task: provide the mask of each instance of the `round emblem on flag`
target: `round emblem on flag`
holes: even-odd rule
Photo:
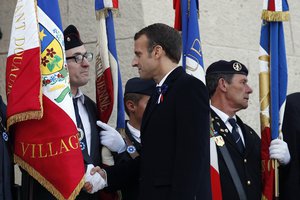
[[[8,141],[8,136],[6,132],[3,132],[2,135],[4,140],[7,141]]]
[[[127,147],[127,152],[130,154],[134,153],[135,151],[136,153],[136,148],[132,145],[131,145]]]
[[[80,146],[81,150],[84,150],[85,148],[85,144],[82,142],[80,142]]]
[[[82,129],[81,128],[77,128],[78,132],[78,138],[80,142],[83,138],[84,136],[84,133]]]
[[[236,62],[234,63],[233,64],[233,69],[236,71],[241,71],[242,67],[242,65],[240,63]]]

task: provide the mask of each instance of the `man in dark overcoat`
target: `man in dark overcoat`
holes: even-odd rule
[[[282,129],[284,141],[288,144],[289,152],[290,150],[291,159],[289,164],[285,166],[280,166],[279,171],[279,190],[280,190],[279,194],[280,199],[296,200],[299,199],[298,193],[300,190],[300,102],[300,93],[298,92],[287,96],[284,117],[283,125]]]
[[[146,80],[151,79],[157,84],[156,91],[150,98],[143,116],[141,128],[141,146],[140,156],[128,162],[105,169],[106,175],[99,168],[97,172],[107,179],[108,186],[117,188],[136,181],[138,177],[139,185],[139,200],[193,200],[198,199],[211,200],[210,169],[209,126],[209,108],[208,93],[204,84],[198,79],[190,75],[186,74],[183,68],[178,66],[181,55],[181,38],[179,32],[173,28],[161,23],[156,23],[144,28],[135,34],[134,50],[135,56],[132,62],[132,66],[137,68],[141,78]]]

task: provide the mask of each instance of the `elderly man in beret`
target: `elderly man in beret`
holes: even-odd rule
[[[215,136],[221,137],[223,142],[216,142],[217,146],[219,170],[223,200],[254,199],[261,199],[262,188],[261,179],[261,174],[260,139],[253,129],[244,123],[236,114],[239,111],[248,107],[249,96],[253,92],[252,88],[248,85],[248,78],[247,80],[248,71],[244,64],[234,60],[230,61],[220,60],[210,65],[206,72],[206,81],[211,101],[211,118]],[[281,140],[277,140],[271,143],[270,152],[270,158],[277,159],[284,165],[288,163],[290,159],[289,151],[285,142]],[[280,150],[275,152],[271,149],[275,147]]]

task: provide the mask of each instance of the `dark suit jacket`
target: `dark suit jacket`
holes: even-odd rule
[[[299,199],[298,193],[300,190],[300,130],[300,93],[294,93],[287,96],[283,125],[282,130],[283,128],[283,139],[287,142],[291,157],[290,163],[286,166],[280,167],[279,172],[280,173],[279,178],[280,199],[289,200]]]
[[[261,186],[261,169],[260,144],[260,139],[256,132],[248,126],[242,122],[238,116],[237,118],[237,122],[241,129],[243,133],[245,144],[245,149],[244,153],[240,153],[237,148],[236,144],[233,140],[230,134],[231,134],[224,123],[216,113],[211,109],[211,114],[214,130],[218,132],[223,138],[230,155],[235,166],[240,179],[243,186],[248,200],[260,200],[262,191]],[[221,186],[223,200],[239,200],[238,194],[229,171],[222,155],[217,147],[218,156],[219,174],[220,174]]]
[[[157,100],[153,95],[149,101],[144,114],[141,129],[141,138],[142,144],[140,174],[140,200],[183,200],[206,199],[211,199],[210,176],[209,137],[209,106],[208,93],[204,84],[199,80],[185,73],[182,67],[178,67],[169,75],[164,83],[168,85],[168,89],[163,96],[163,102],[156,104]]]
[[[1,135],[0,142],[0,199],[11,200],[12,198],[12,189],[13,179],[12,181],[13,176],[12,172],[13,164],[11,160],[11,152],[9,148],[10,147],[8,141],[5,141],[2,134],[5,130],[2,126],[6,127],[6,107],[3,101],[2,102],[2,98],[0,95],[0,105],[1,113],[0,111],[1,117],[1,121],[2,127],[0,124],[0,131]]]
[[[99,137],[99,133],[100,129],[99,128],[96,124],[97,118],[98,120],[97,113],[96,104],[89,97],[85,96],[85,100],[84,104],[86,108],[91,126],[91,144],[90,157],[92,158],[94,166],[101,166],[102,161],[101,158],[101,148],[102,148]],[[39,200],[43,199],[51,200],[57,199],[51,194],[34,179],[26,172],[22,169],[22,196],[23,200]],[[98,193],[93,194],[89,194],[85,191],[81,191],[79,195],[78,195],[76,199],[81,200],[98,200]],[[32,190],[32,199],[28,198],[30,197],[30,190]],[[58,172],[56,173],[60,173],[62,172]]]

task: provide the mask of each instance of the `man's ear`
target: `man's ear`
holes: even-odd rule
[[[220,78],[218,81],[218,86],[222,92],[223,91],[226,92],[227,90],[228,83],[227,82],[224,78]]]
[[[131,100],[127,100],[125,103],[126,108],[127,108],[130,113],[134,113],[135,111],[135,103]]]
[[[164,52],[163,48],[159,45],[156,45],[153,49],[154,56],[157,58],[161,57],[161,56]]]

